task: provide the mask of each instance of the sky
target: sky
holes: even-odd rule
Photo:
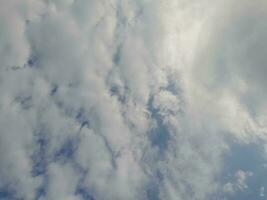
[[[267,1],[261,0],[73,0],[0,0],[0,200],[252,200],[263,200],[267,198],[267,65]]]

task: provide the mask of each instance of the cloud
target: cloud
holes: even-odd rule
[[[193,74],[198,83],[203,86],[216,97],[221,99],[228,98],[233,98],[238,103],[240,108],[238,112],[240,116],[246,114],[246,121],[251,121],[256,126],[261,127],[261,123],[265,123],[264,116],[266,106],[264,102],[265,95],[265,79],[260,75],[264,74],[265,66],[264,55],[266,45],[264,45],[266,40],[265,35],[265,27],[264,23],[266,16],[265,1],[258,0],[254,2],[245,1],[240,5],[237,3],[225,3],[215,16],[216,20],[209,22],[202,34],[210,35],[207,37],[203,36],[203,40],[199,44],[199,52],[196,57],[194,70]],[[239,106],[233,106],[234,110]],[[238,131],[241,132],[240,128]]]
[[[0,128],[0,197],[20,199],[71,199],[139,200],[162,199],[170,200],[189,199],[211,199],[222,191],[221,174],[225,164],[223,158],[230,148],[228,141],[233,139],[245,144],[265,139],[265,66],[265,24],[266,12],[263,1],[244,1],[241,5],[229,2],[202,0],[139,1],[73,0],[12,1],[0,0]],[[228,192],[246,189],[246,179],[251,175],[245,171],[237,171],[235,183],[227,183],[223,188]]]
[[[241,192],[247,189],[248,187],[248,185],[246,183],[247,179],[252,176],[253,176],[253,173],[248,171],[246,172],[242,170],[238,170],[234,175],[235,179],[233,183],[231,182],[226,183],[223,188],[224,192],[232,195],[237,192],[241,191]]]
[[[78,184],[79,177],[76,172],[72,169],[72,167],[66,164],[67,165],[62,165],[54,163],[49,165],[49,168],[47,173],[50,178],[48,182],[47,195],[47,199],[62,199],[73,200],[77,200],[81,199],[79,196],[75,195],[76,188],[77,182]]]

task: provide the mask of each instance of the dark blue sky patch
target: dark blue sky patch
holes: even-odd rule
[[[169,140],[170,139],[170,135],[167,127],[161,123],[162,122],[157,121],[158,126],[154,129],[151,132],[150,136],[150,140],[153,146],[157,146],[162,153],[167,149]]]
[[[31,158],[32,158],[33,166],[31,172],[33,177],[43,175],[46,173],[46,169],[48,164],[47,157],[47,146],[49,142],[49,140],[45,133],[39,133],[41,134],[36,134],[35,137],[37,149],[36,150],[33,154]]]
[[[93,194],[92,191],[89,190],[91,189],[84,186],[84,181],[88,172],[88,170],[78,169],[81,175],[80,179],[75,191],[75,195],[81,196],[84,200],[96,200],[96,199]]]
[[[258,170],[262,167],[259,165],[263,165],[266,162],[264,156],[264,148],[263,144],[259,143],[244,144],[236,143],[231,143],[230,146],[230,152],[226,155],[225,160],[225,173],[233,173],[238,170],[240,169],[246,171],[253,171]]]
[[[158,126],[153,129],[152,129],[150,133],[149,138],[151,142],[152,146],[155,146],[159,148],[160,153],[164,153],[168,146],[168,143],[171,137],[170,138],[170,134],[168,128],[163,122],[162,116],[160,115],[159,110],[158,110],[153,107],[152,102],[153,101],[152,99],[149,101],[148,108],[151,114],[151,118],[154,119],[157,125]]]
[[[113,85],[110,89],[111,96],[117,96],[119,93],[119,88],[117,86]]]
[[[18,102],[20,104],[22,109],[26,110],[31,108],[33,104],[32,96],[28,95],[22,95],[17,97],[16,96],[15,101]]]
[[[58,89],[58,85],[53,85],[51,91],[50,92],[50,96],[53,96],[57,93]]]
[[[32,56],[28,59],[27,64],[29,67],[34,67],[36,65],[38,58],[37,60],[37,56]]]
[[[66,162],[72,160],[74,160],[75,153],[77,149],[79,142],[79,141],[78,137],[74,137],[72,138],[68,138],[63,144],[56,152],[54,156],[54,161],[57,162],[57,161]]]
[[[48,183],[48,179],[47,170],[49,163],[47,149],[48,151],[49,140],[48,136],[43,129],[41,131],[35,134],[34,136],[36,147],[35,151],[31,157],[32,161],[32,166],[31,173],[33,177],[41,176],[43,178],[42,181],[41,185],[36,189],[35,194],[35,200],[39,200],[40,196],[45,196],[46,194]]]
[[[148,200],[160,200],[160,188],[163,180],[163,176],[159,170],[155,170],[155,173],[150,177],[150,181],[147,190],[146,188],[146,193]]]
[[[86,116],[85,109],[81,108],[80,108],[76,116],[76,118],[75,116],[77,122],[80,123],[82,129],[84,127],[90,128],[90,124],[89,120]]]
[[[17,195],[16,191],[9,186],[4,186],[6,187],[0,187],[0,200],[23,200],[23,198],[21,198],[17,197]]]
[[[82,187],[78,187],[76,190],[75,195],[79,195],[80,196],[85,200],[96,200],[93,196],[89,191],[90,190],[86,190],[88,189]]]
[[[39,200],[41,197],[45,197],[47,193],[48,183],[48,177],[45,173],[45,175],[43,175],[43,181],[39,188],[36,189],[35,194],[35,200]]]
[[[240,170],[252,172],[253,174],[252,176],[248,177],[246,183],[248,187],[242,191],[238,191],[232,195],[226,195],[227,199],[230,200],[262,200],[265,198],[260,196],[260,189],[262,186],[265,187],[265,191],[267,188],[267,175],[266,160],[264,156],[264,148],[263,144],[259,142],[260,143],[245,144],[231,143],[230,147],[231,151],[226,155],[225,160],[225,165],[222,177],[222,181],[225,183],[230,182],[234,182],[235,177],[234,176],[237,171]],[[266,199],[266,193],[265,196]]]
[[[150,200],[160,200],[159,193],[159,187],[152,183],[151,183],[146,192],[147,195],[147,199]]]
[[[112,62],[113,60],[114,65],[119,65],[121,60],[121,53],[122,45],[118,45],[118,46],[113,56]]]
[[[110,95],[113,96],[117,97],[118,101],[123,104],[125,104],[127,100],[126,94],[129,89],[127,86],[123,89],[121,90],[124,90],[124,94],[121,94],[119,86],[113,85],[112,85],[110,89]]]

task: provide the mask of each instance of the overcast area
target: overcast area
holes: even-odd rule
[[[0,200],[263,200],[267,198],[267,24],[267,0],[0,0]]]

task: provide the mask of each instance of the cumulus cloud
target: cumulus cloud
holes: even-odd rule
[[[233,194],[239,191],[242,191],[248,188],[246,182],[249,177],[253,176],[253,173],[248,171],[246,172],[242,170],[238,170],[235,174],[234,176],[235,178],[234,182],[229,182],[225,184],[223,188],[224,192],[231,194]]]
[[[42,0],[38,1],[0,0],[0,165],[0,199],[73,200],[91,199],[118,200],[165,200],[193,199],[200,200],[215,199],[220,192],[232,192],[247,188],[246,180],[251,174],[245,171],[237,171],[235,183],[221,183],[220,178],[224,165],[224,155],[231,150],[228,144],[229,140],[247,143],[266,140],[266,94],[265,66],[266,40],[266,3],[262,0],[237,2],[204,0],[198,1],[124,0]]]

